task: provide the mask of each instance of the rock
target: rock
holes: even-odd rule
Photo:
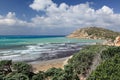
[[[70,38],[87,38],[88,36],[88,34],[83,30],[79,29],[75,31],[66,37]]]
[[[116,38],[114,42],[115,46],[120,46],[120,36],[116,37]]]
[[[103,45],[114,46],[114,42],[110,40],[106,40],[101,44]]]

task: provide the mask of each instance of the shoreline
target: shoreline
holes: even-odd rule
[[[63,68],[64,66],[64,64],[66,61],[67,60],[72,56],[69,56],[67,57],[56,59],[45,61],[38,61],[27,63],[31,65],[32,65],[33,69],[33,72],[38,73],[40,71],[44,71],[48,70],[48,69],[53,67],[58,68]]]

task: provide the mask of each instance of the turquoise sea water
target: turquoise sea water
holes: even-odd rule
[[[86,45],[93,44],[104,41],[102,40],[98,40],[82,39],[75,39],[67,38],[63,36],[0,36],[0,60],[4,60],[6,59],[18,61],[26,61],[43,60],[53,59],[56,58],[63,57],[73,54],[75,52],[79,51],[81,48],[81,46]]]

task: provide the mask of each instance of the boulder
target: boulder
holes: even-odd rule
[[[116,37],[116,38],[114,42],[115,46],[120,46],[120,36]]]

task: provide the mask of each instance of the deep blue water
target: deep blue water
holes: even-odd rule
[[[0,35],[0,39],[22,39],[29,38],[27,39],[36,38],[48,38],[61,37],[65,37],[65,35]]]

